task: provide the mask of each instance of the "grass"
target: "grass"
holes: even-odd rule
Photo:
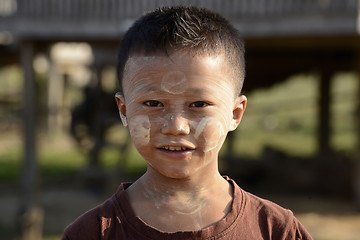
[[[63,235],[53,235],[49,236],[45,236],[44,235],[43,240],[57,240],[61,239],[61,236]]]
[[[18,179],[20,175],[21,166],[20,161],[22,155],[21,150],[13,148],[14,149],[9,149],[0,154],[0,180],[11,181]]]
[[[83,153],[76,149],[70,149],[65,151],[55,148],[48,149],[39,152],[39,159],[40,169],[42,176],[47,177],[54,177],[61,176],[69,174],[73,174],[81,169],[86,166],[87,162],[87,156]]]
[[[39,163],[38,170],[40,174],[43,178],[55,178],[63,176],[71,176],[81,171],[88,163],[88,154],[77,148],[71,136],[65,134],[49,137],[41,133],[43,139],[39,141],[37,154]],[[119,151],[113,147],[106,147],[101,150],[99,154],[100,164],[104,169],[112,169],[122,167],[124,171],[136,173],[145,169],[145,163],[139,155],[134,147],[131,145],[129,150],[129,154],[127,158]],[[16,144],[10,148],[5,149],[0,151],[0,181],[6,182],[19,180],[22,170],[23,152],[22,145],[19,138]]]

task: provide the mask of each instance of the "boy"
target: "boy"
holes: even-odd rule
[[[169,7],[156,10],[142,17],[131,27],[123,38],[119,52],[118,75],[122,92],[115,95],[123,125],[128,128],[134,145],[147,163],[147,172],[134,183],[123,183],[112,197],[101,205],[84,214],[65,230],[63,239],[235,239],[312,239],[291,212],[242,190],[233,180],[221,176],[218,170],[218,153],[228,132],[236,129],[242,118],[247,102],[246,96],[240,95],[244,77],[245,68],[243,43],[237,31],[222,17],[206,10],[193,7]]]

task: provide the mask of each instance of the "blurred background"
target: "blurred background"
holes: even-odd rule
[[[247,72],[243,93],[249,98],[246,112],[239,129],[230,134],[221,152],[220,159],[221,172],[232,177],[246,190],[274,201],[293,210],[315,239],[359,239],[360,231],[360,21],[358,0],[173,0],[0,0],[0,239],[59,239],[65,227],[86,210],[95,206],[114,193],[120,181],[133,181],[143,173],[146,165],[129,141],[128,133],[119,120],[114,95],[117,90],[116,67],[117,50],[123,34],[140,15],[159,6],[172,5],[196,5],[216,11],[226,17],[244,36],[247,51],[246,56]]]

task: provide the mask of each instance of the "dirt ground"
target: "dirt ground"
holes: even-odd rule
[[[331,199],[322,197],[269,195],[265,197],[274,201],[285,207],[292,209],[296,215],[316,240],[360,240],[360,212],[357,212],[355,207],[349,200],[335,199]],[[45,211],[44,226],[44,233],[48,236],[55,235],[60,236],[66,225],[70,223],[78,216],[86,210],[94,207],[110,195],[110,193],[102,195],[96,194],[93,192],[77,188],[65,187],[47,187],[43,189],[39,197],[42,206]],[[20,200],[19,195],[15,188],[10,186],[0,187],[3,189],[0,196],[0,229],[8,231],[14,230],[14,225],[19,208]]]
[[[298,196],[271,196],[270,199],[292,210],[296,216],[316,240],[360,240],[360,212],[352,201],[344,199],[336,199],[328,197],[320,197]]]

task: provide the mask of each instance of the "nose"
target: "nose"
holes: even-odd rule
[[[185,118],[180,114],[176,115],[171,115],[165,122],[162,127],[162,132],[163,134],[172,135],[188,135],[190,132],[190,128],[188,119]]]

